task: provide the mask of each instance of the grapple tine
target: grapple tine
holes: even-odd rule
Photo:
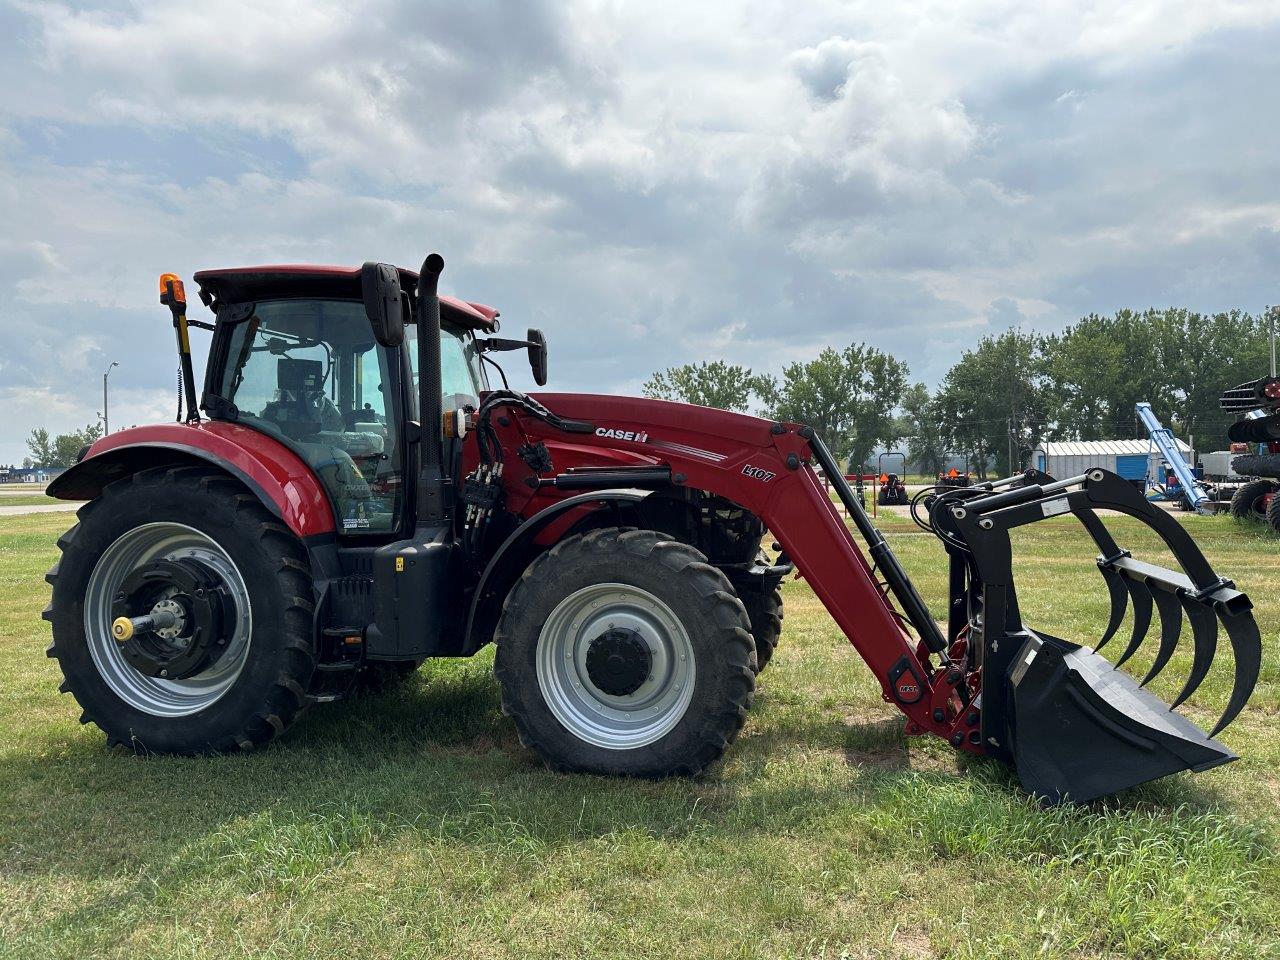
[[[1119,668],[1137,651],[1146,635],[1150,626],[1153,602],[1150,588],[1144,582],[1125,577],[1124,583],[1133,602],[1134,618],[1131,637],[1127,647],[1114,667]]]
[[[1110,597],[1110,618],[1106,631],[1094,648],[1095,652],[1101,650],[1115,634],[1123,620],[1128,604],[1128,595],[1124,585],[1122,576],[1115,570],[1100,563],[1099,569],[1106,583]]]
[[[1227,632],[1232,648],[1235,661],[1235,679],[1232,693],[1225,711],[1209,735],[1211,739],[1234,720],[1249,698],[1257,682],[1262,658],[1262,644],[1258,626],[1252,614],[1248,609],[1232,612],[1219,605],[1218,614]]]
[[[1182,620],[1182,608],[1175,593],[1158,587],[1152,591],[1161,620],[1161,634],[1160,643],[1156,658],[1145,677],[1140,681],[1139,686],[1144,686],[1161,672],[1174,652],[1181,632]]]
[[[1192,629],[1194,649],[1192,668],[1184,687],[1172,703],[1171,709],[1175,708],[1191,696],[1203,681],[1208,672],[1216,653],[1217,639],[1217,621],[1211,608],[1199,600],[1184,592],[1179,597]]]
[[[1151,504],[1128,480],[1098,467],[1061,482],[1028,476],[1024,485],[1000,493],[978,494],[951,506],[949,529],[970,548],[971,582],[964,585],[969,600],[980,586],[982,619],[970,624],[979,628],[982,659],[981,741],[1017,765],[1019,779],[1030,792],[1051,802],[1083,802],[1183,770],[1204,771],[1238,759],[1234,752],[1213,738],[1239,714],[1257,682],[1261,659],[1261,640],[1248,598],[1212,568],[1187,528]],[[1115,665],[1095,650],[1024,625],[1014,589],[1013,555],[1008,531],[1069,511],[1079,519],[1099,548],[1098,566],[1108,585],[1112,613],[1099,647],[1116,635],[1132,603],[1132,635]],[[1225,626],[1236,654],[1235,685],[1225,712],[1210,734],[1145,687],[1171,663],[1182,633],[1183,615],[1192,621],[1195,649],[1190,673],[1175,703],[1183,703],[1207,678],[1217,649],[1218,619]],[[1158,535],[1177,564],[1171,568],[1144,561],[1118,546],[1095,511],[1106,509],[1129,515]],[[1158,606],[1161,619],[1160,645],[1142,683],[1121,667],[1136,654],[1151,626],[1152,608]]]

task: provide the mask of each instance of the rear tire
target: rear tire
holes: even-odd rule
[[[1261,479],[1248,482],[1238,488],[1231,501],[1230,514],[1237,519],[1248,519],[1262,522],[1268,519],[1264,499],[1266,495],[1275,493],[1279,485],[1272,480]]]
[[[556,770],[648,777],[697,774],[721,756],[740,731],[753,698],[755,654],[747,612],[726,577],[696,549],[654,531],[606,528],[567,538],[533,561],[509,594],[498,627],[495,672],[501,685],[503,709],[514,721],[521,740]]]
[[[60,689],[73,695],[82,708],[81,723],[94,723],[106,733],[108,742],[140,752],[198,754],[256,747],[282,733],[302,710],[315,663],[312,640],[313,584],[306,553],[299,540],[238,482],[211,468],[185,467],[147,471],[109,484],[100,498],[80,508],[77,524],[58,541],[63,556],[45,578],[53,587],[52,603],[44,615],[53,627],[53,642],[46,653],[58,662],[66,681]],[[198,674],[170,681],[142,673],[116,652],[106,608],[130,571],[150,562],[200,554],[217,559],[235,603],[222,633],[231,643]]]
[[[1237,475],[1270,478],[1280,477],[1280,454],[1247,454],[1234,457],[1231,462],[1231,468]]]

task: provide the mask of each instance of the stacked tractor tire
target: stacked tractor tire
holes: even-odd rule
[[[1228,429],[1228,437],[1234,444],[1253,446],[1258,452],[1235,457],[1231,464],[1232,470],[1240,476],[1248,479],[1238,487],[1231,501],[1230,512],[1235,518],[1265,522],[1280,533],[1280,455],[1280,378],[1268,377],[1244,383],[1225,391],[1220,400],[1220,405],[1224,410],[1247,414]]]

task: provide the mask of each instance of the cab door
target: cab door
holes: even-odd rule
[[[224,359],[217,371],[216,392],[237,407],[236,421],[283,442],[310,465],[330,498],[339,532],[347,538],[385,538],[404,530],[406,511],[401,353],[375,344],[362,303],[342,300],[289,299],[257,302],[249,314],[226,326],[214,347]]]

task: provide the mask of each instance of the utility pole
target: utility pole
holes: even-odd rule
[[[1014,445],[1013,422],[1013,418],[1007,418],[1007,425],[1008,463],[1009,476],[1013,475],[1016,471],[1016,466],[1014,462]]]
[[[104,431],[104,436],[109,434],[108,399],[108,379],[111,369],[118,366],[118,362],[113,361],[103,375],[103,410],[102,415]]]
[[[1269,313],[1269,333],[1270,355],[1270,377],[1275,378],[1277,374],[1276,353],[1275,328],[1275,320],[1277,311],[1274,307]]]

